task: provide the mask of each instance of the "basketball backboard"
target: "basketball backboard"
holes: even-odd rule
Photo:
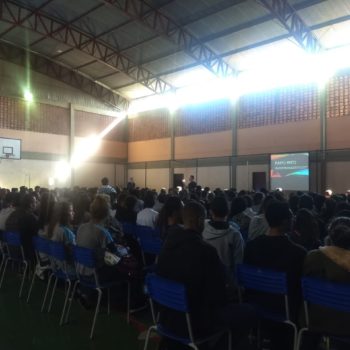
[[[0,138],[0,158],[7,159],[21,159],[21,140],[17,139],[4,138]]]

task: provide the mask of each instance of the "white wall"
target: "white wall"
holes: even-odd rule
[[[229,188],[230,186],[230,171],[229,166],[216,166],[214,167],[198,167],[198,176],[197,183],[203,187],[208,186],[212,189],[219,187],[222,189]]]
[[[145,169],[128,169],[128,179],[131,177],[133,177],[136,187],[141,187],[139,188],[145,187]]]
[[[327,189],[331,189],[335,193],[344,193],[350,189],[350,162],[344,162],[338,161],[340,162],[327,162],[327,181],[326,185]]]
[[[122,188],[126,186],[127,180],[126,178],[125,180],[125,165],[123,164],[116,164],[115,167],[116,181],[116,185],[117,185]]]
[[[115,173],[114,164],[103,163],[99,163],[85,162],[74,171],[74,185],[86,187],[99,187],[101,184],[101,179],[104,177],[108,177],[111,185],[115,185],[114,180]]]
[[[55,176],[56,170],[59,163],[58,161],[39,160],[30,160],[26,159],[16,160],[12,160],[0,159],[0,187],[10,188],[24,185],[28,187],[33,187],[37,185],[44,187],[49,187],[49,178]],[[70,176],[64,181],[58,181],[56,180],[53,186],[64,187],[70,186]]]
[[[169,188],[169,168],[160,168],[158,169],[147,169],[147,175],[146,182],[147,180],[146,186],[151,189],[155,189],[158,191],[163,187],[167,189]]]
[[[269,170],[269,165],[267,164],[249,164],[249,163],[245,165],[238,165],[237,167],[236,176],[237,186],[237,190],[252,190],[253,182],[253,172],[266,172],[267,186],[268,188]]]

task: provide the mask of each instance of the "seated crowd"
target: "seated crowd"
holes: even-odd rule
[[[37,186],[34,190],[22,186],[19,190],[0,189],[0,231],[16,231],[20,233],[26,258],[35,264],[35,256],[31,238],[38,235],[64,244],[73,270],[72,246],[76,245],[96,250],[99,276],[104,281],[124,280],[133,275],[132,292],[135,299],[142,299],[142,258],[137,241],[123,232],[123,223],[148,226],[158,233],[164,244],[156,261],[155,272],[161,276],[186,285],[195,335],[204,335],[220,326],[232,328],[235,343],[247,341],[250,330],[258,325],[258,320],[255,310],[249,303],[238,303],[236,266],[243,263],[263,268],[286,272],[291,320],[301,327],[305,324],[302,303],[301,276],[310,276],[350,285],[350,198],[345,195],[324,196],[316,193],[293,192],[287,197],[280,191],[269,192],[263,189],[256,192],[203,188],[195,184],[186,189],[163,189],[158,193],[153,190],[136,188],[134,183],[122,189],[108,185],[108,179],[104,178],[100,188],[81,188],[48,190]],[[339,315],[321,307],[314,311],[315,321],[321,328],[325,322],[336,334],[350,334],[350,317],[345,314]],[[269,349],[293,349],[288,330],[272,321],[261,326],[265,337],[270,340]],[[184,334],[185,323],[178,313],[165,309],[160,312],[162,322],[180,336]],[[105,251],[118,255],[130,254],[135,262],[124,266],[106,264],[104,257]],[[319,336],[308,336],[303,345],[305,349],[317,349],[320,342]],[[261,295],[265,304],[278,308],[280,304],[279,299]],[[35,273],[44,275],[48,266],[44,256]],[[164,340],[164,348],[171,349],[175,344]],[[79,271],[88,276],[91,271]]]

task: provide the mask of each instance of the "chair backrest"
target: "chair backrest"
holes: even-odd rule
[[[96,262],[95,251],[92,249],[77,246],[73,246],[73,249],[74,259],[76,263],[88,268],[93,269],[97,268],[96,267]]]
[[[49,255],[56,260],[61,262],[65,262],[66,260],[66,253],[64,243],[62,242],[49,241]]]
[[[249,265],[242,264],[237,266],[237,276],[239,285],[240,285],[248,289],[274,294],[280,294],[287,295],[287,277],[285,272],[273,271],[274,270],[265,269]]]
[[[324,280],[307,277],[303,277],[302,280],[302,287],[304,299],[308,303],[322,306],[339,311],[344,312],[350,312],[350,285],[343,284],[331,282]]]
[[[162,240],[158,237],[146,237],[148,238],[143,237],[139,237],[138,239],[141,249],[143,253],[159,255],[163,243]]]
[[[135,237],[136,237],[137,225],[132,223],[125,222],[123,223],[122,224],[123,233],[125,234],[128,235]]]
[[[160,234],[158,230],[154,230],[153,228],[146,226],[137,225],[136,233],[136,237],[139,238],[143,238],[147,239],[155,237],[160,237]]]
[[[19,232],[7,231],[6,230],[3,234],[3,240],[7,245],[19,247],[22,246],[21,237]]]
[[[184,285],[161,277],[153,273],[146,276],[146,285],[148,293],[151,299],[159,304],[171,309],[182,312],[188,313],[188,305],[186,291]]]
[[[45,254],[50,255],[50,240],[39,236],[34,236],[32,240],[34,249],[38,252],[40,253],[44,253]]]

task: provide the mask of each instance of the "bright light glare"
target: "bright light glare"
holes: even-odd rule
[[[119,113],[115,120],[97,135],[92,135],[86,138],[82,139],[75,145],[75,149],[70,161],[70,167],[73,168],[79,167],[83,163],[89,158],[97,153],[97,152],[100,147],[102,142],[102,138],[105,136],[123,120],[125,119],[127,113]]]
[[[53,177],[49,177],[48,182],[48,184],[50,187],[54,186],[55,181]]]
[[[24,94],[24,99],[28,102],[32,102],[33,100],[33,94],[27,89],[25,89]]]
[[[309,54],[298,48],[294,47],[288,47],[284,50],[279,49],[272,52],[260,53],[258,57],[252,57],[250,63],[245,66],[246,70],[240,72],[236,78],[219,79],[214,77],[209,79],[198,81],[194,84],[188,86],[177,88],[176,93],[160,95],[156,95],[135,100],[131,104],[128,113],[133,114],[143,111],[168,107],[171,112],[181,106],[192,104],[196,104],[208,101],[228,98],[234,101],[240,96],[251,93],[264,91],[282,87],[314,83],[322,87],[338,70],[350,67],[350,45],[326,50],[318,54]]]
[[[55,168],[55,173],[54,177],[60,182],[66,182],[66,180],[70,177],[71,169],[71,168],[68,162],[64,161],[59,161],[61,162],[58,162]]]
[[[88,137],[83,139],[82,139],[75,145],[75,149],[70,162],[71,166],[75,168],[79,166],[92,156],[97,152],[101,144],[101,138],[96,135],[92,135]]]

